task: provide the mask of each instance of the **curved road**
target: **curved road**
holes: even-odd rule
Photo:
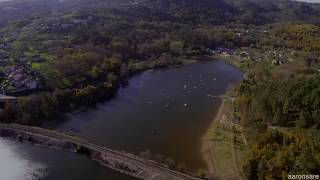
[[[68,142],[84,147],[90,150],[95,152],[100,153],[104,156],[116,161],[120,163],[128,164],[135,167],[135,169],[140,169],[141,171],[137,174],[133,175],[142,179],[170,180],[200,180],[200,178],[194,176],[169,169],[162,165],[157,163],[150,160],[143,159],[135,155],[110,149],[105,147],[99,146],[83,139],[75,136],[70,135],[65,133],[47,129],[36,127],[25,126],[14,124],[0,124],[0,130],[9,130],[15,132],[19,134],[27,134],[31,136],[36,137],[51,139],[59,141]],[[129,174],[120,170],[120,172],[130,175],[130,172]]]

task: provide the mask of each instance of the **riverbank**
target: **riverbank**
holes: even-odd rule
[[[234,123],[233,111],[234,107],[234,99],[222,99],[222,101],[214,119],[208,129],[206,133],[202,138],[202,143],[201,152],[203,157],[207,164],[208,168],[208,172],[209,176],[215,179],[242,179],[241,164],[241,160],[245,152],[246,148],[246,141],[242,133],[242,129],[239,124]]]
[[[217,110],[220,104],[218,99],[216,99],[212,96],[224,93],[229,84],[234,84],[241,80],[242,73],[236,69],[220,61],[207,61],[200,63],[196,63],[179,68],[171,67],[142,73],[132,77],[129,81],[127,86],[119,88],[117,95],[110,101],[104,102],[80,112],[75,112],[68,114],[64,121],[56,121],[50,128],[63,132],[69,132],[87,139],[100,145],[136,154],[148,150],[157,157],[157,161],[162,162],[167,160],[169,162],[183,168],[200,173],[199,169],[206,169],[206,163],[203,159],[199,150],[201,146],[200,140],[212,120],[213,115],[212,109]],[[54,175],[59,172],[55,167],[63,167],[65,163],[60,162],[57,166],[48,168],[49,174]],[[67,172],[62,175],[59,173],[59,177],[72,177]],[[82,164],[76,161],[69,163],[75,166]],[[167,92],[161,92],[163,88]],[[92,166],[87,163],[84,166]]]
[[[64,120],[66,113],[74,112],[89,107],[94,106],[98,103],[107,101],[115,96],[121,86],[126,86],[129,79],[135,75],[150,70],[154,70],[164,68],[177,68],[181,66],[199,62],[196,55],[188,58],[180,58],[174,59],[165,63],[161,63],[152,61],[148,62],[141,62],[133,64],[130,69],[126,64],[125,68],[121,67],[113,74],[109,74],[106,79],[92,79],[92,82],[83,84],[79,87],[71,87],[63,89],[55,88],[57,89],[46,88],[46,90],[30,94],[21,95],[17,97],[17,101],[13,102],[6,101],[0,104],[0,122],[5,123],[15,123],[19,124],[40,126],[48,122],[56,120]]]
[[[8,125],[6,124],[0,124],[0,137],[4,137],[17,140],[21,142],[28,142],[36,146],[62,151],[66,151],[86,155],[90,159],[98,163],[103,166],[129,176],[139,179],[152,179],[156,177],[160,179],[185,180],[189,179],[192,180],[201,180],[201,178],[197,177],[190,173],[184,172],[184,173],[176,171],[163,164],[160,164],[134,155],[123,151],[118,151],[91,143],[87,140],[56,131],[40,128],[27,126],[23,126],[15,124]]]

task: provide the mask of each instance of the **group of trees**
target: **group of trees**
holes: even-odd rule
[[[42,14],[48,7],[43,8],[41,16],[33,15],[26,18],[19,18],[0,27],[1,44],[6,44],[9,56],[9,62],[0,68],[0,81],[4,81],[4,72],[7,67],[18,65],[40,73],[50,91],[19,98],[18,102],[6,102],[0,112],[0,122],[34,125],[49,120],[57,119],[66,112],[85,105],[89,105],[111,97],[121,80],[131,73],[161,66],[180,64],[185,56],[207,54],[207,48],[225,47],[234,48],[256,45],[262,48],[288,48],[320,55],[320,34],[319,23],[320,5],[283,0],[276,1],[254,0],[197,0],[145,0],[135,4],[125,0],[114,3],[119,8],[111,8],[114,2],[107,3],[108,7],[99,0],[94,5],[85,0],[60,2],[52,6],[66,10],[53,13]],[[246,176],[250,179],[268,178],[273,179],[285,178],[286,173],[319,174],[319,143],[309,140],[303,135],[295,135],[269,131],[268,126],[278,126],[320,129],[320,79],[318,75],[309,74],[274,77],[269,69],[263,69],[252,74],[238,86],[240,108],[242,115],[242,123],[249,132],[252,146],[250,156],[246,159],[244,167]],[[145,152],[141,156],[162,162],[181,171],[185,170],[185,165],[176,163],[171,159]],[[296,21],[311,24],[295,24],[281,25],[281,22]],[[262,25],[276,23],[273,28],[267,29]],[[311,58],[305,60],[309,65],[315,62]],[[205,171],[199,171],[199,176],[205,176]],[[252,29],[259,29],[261,33],[255,33]],[[23,9],[13,3],[12,7]],[[8,13],[0,9],[0,14]],[[241,29],[243,33],[239,34],[237,30]],[[62,8],[63,5],[73,8]],[[39,57],[36,62],[33,57]],[[265,31],[274,29],[270,32]]]
[[[16,123],[28,125],[39,125],[46,121],[55,120],[63,117],[64,113],[65,113],[71,110],[74,110],[80,107],[88,105],[93,105],[98,102],[111,98],[117,88],[117,82],[106,82],[95,86],[88,85],[80,89],[67,89],[61,90],[57,89],[52,92],[43,92],[39,94],[27,96],[28,97],[19,98],[18,102],[6,102],[2,111],[0,108],[0,122],[5,123]]]
[[[317,72],[310,70],[306,70],[289,74],[278,72],[275,74],[276,68],[266,65],[260,65],[248,73],[248,78],[241,83],[237,89],[239,97],[239,108],[242,116],[241,121],[250,143],[250,152],[244,162],[244,170],[245,174],[248,179],[287,179],[287,174],[319,174],[320,160],[319,151],[320,147],[319,140],[320,136],[319,132],[320,126],[320,78]],[[301,66],[301,64],[295,63],[295,66]]]
[[[54,14],[50,13],[40,16],[34,15],[11,22],[0,28],[0,34],[2,38],[10,47],[10,66],[15,64],[15,62],[25,58],[32,63],[26,63],[24,67],[40,72],[46,84],[52,88],[63,88],[80,87],[90,81],[106,77],[108,73],[116,71],[124,63],[128,65],[133,62],[148,62],[162,65],[175,62],[179,63],[178,59],[185,55],[202,54],[207,48],[224,47],[246,47],[256,44],[258,40],[256,35],[252,32],[240,35],[228,26],[234,24],[241,23],[244,29],[253,29],[248,27],[280,21],[278,17],[295,7],[308,7],[311,12],[301,12],[304,16],[294,15],[298,20],[308,21],[305,16],[309,17],[318,12],[316,5],[307,5],[302,3],[285,1],[281,6],[278,2],[232,1],[219,0],[214,2],[203,0],[196,3],[189,0],[183,2],[172,0],[164,0],[152,2],[146,0],[135,6],[110,8],[98,3],[85,9],[79,8],[75,11],[62,11]],[[297,25],[280,28],[275,31],[275,36],[288,42],[288,47],[303,48],[313,50],[319,50],[319,27],[312,25]],[[34,63],[32,56],[39,56],[42,61]],[[272,18],[268,20],[266,13],[273,14]],[[169,62],[163,59],[176,59]]]
[[[271,77],[260,77],[265,79],[245,80],[239,88],[240,95],[246,98],[247,103],[246,107],[249,112],[246,118],[249,121],[255,119],[259,119],[264,122],[274,125],[287,126],[296,126],[304,128],[315,127],[320,127],[320,80],[319,76],[314,76],[310,77],[289,77],[281,79],[274,79]]]
[[[316,139],[319,141],[313,141],[308,137],[298,134],[290,134],[282,133],[278,131],[270,131],[262,134],[256,144],[251,147],[251,153],[249,158],[245,160],[244,167],[244,173],[249,180],[262,179],[287,179],[289,174],[296,175],[294,174],[317,175],[320,173],[320,155],[319,157],[320,152],[319,139]]]
[[[156,63],[164,65],[166,63],[171,64],[174,62],[179,63],[179,59],[187,55],[205,54],[207,48],[213,48],[221,46],[228,47],[239,47],[248,46],[255,43],[255,39],[253,35],[246,35],[238,36],[234,30],[225,26],[217,26],[213,24],[203,25],[197,22],[179,21],[172,19],[163,17],[156,19],[145,17],[136,17],[136,15],[128,14],[122,10],[116,11],[107,10],[104,8],[95,8],[97,9],[82,10],[69,12],[69,11],[59,14],[50,14],[42,17],[34,16],[27,19],[22,19],[9,24],[0,29],[0,33],[5,41],[10,47],[10,59],[13,61],[8,65],[11,66],[21,59],[27,59],[30,63],[26,63],[24,66],[40,73],[43,77],[46,84],[52,88],[69,88],[79,86],[93,80],[99,79],[103,79],[108,73],[118,71],[119,66],[124,63],[128,65],[133,62],[143,62]],[[39,60],[34,62],[33,56],[39,56]]]
[[[159,163],[162,163],[168,166],[169,168],[178,170],[183,172],[184,171],[188,170],[187,169],[186,165],[183,163],[178,163],[173,160],[174,159],[164,157],[164,156],[158,153],[159,154],[154,154],[149,150],[145,150],[147,151],[141,151],[143,152],[139,153],[139,156],[146,159],[153,160]]]
[[[275,28],[274,33],[277,37],[279,37],[285,41],[287,46],[287,47],[295,49],[303,50],[308,51],[319,51],[320,49],[320,27],[316,25],[308,24],[292,24],[290,25],[283,25]]]
[[[169,168],[175,170],[177,170],[181,172],[188,172],[188,169],[185,163],[179,163],[170,158],[167,158],[160,154],[153,154],[150,150],[146,150],[139,153],[139,156],[146,159],[152,160],[165,165]],[[195,171],[195,175],[196,175],[202,178],[208,178],[208,172],[204,169],[199,169]]]

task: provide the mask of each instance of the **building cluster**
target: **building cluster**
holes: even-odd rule
[[[213,50],[209,50],[211,55],[213,55],[223,57],[238,57],[243,60],[252,60],[253,58],[249,48],[234,49],[232,48],[222,48],[220,47]]]
[[[4,43],[0,43],[0,49],[1,53],[0,54],[0,94],[8,94],[12,93],[15,94],[19,94],[20,92],[36,90],[36,89],[40,88],[41,84],[41,77],[39,73],[30,69],[32,62],[40,62],[41,60],[40,55],[34,55],[30,57],[26,57],[24,54],[20,54],[15,58],[11,58],[9,53],[10,51],[10,46]],[[28,61],[31,57],[32,61]]]
[[[212,49],[208,49],[211,55],[212,55],[223,58],[235,58],[241,61],[247,61],[245,60],[252,61],[260,62],[265,61],[269,61],[274,65],[280,65],[285,63],[289,61],[294,61],[292,53],[281,50],[263,50],[255,48],[245,47],[235,49],[231,48],[224,48],[218,47],[220,48]]]
[[[39,25],[39,30],[42,31],[66,31],[73,30],[76,28],[82,27],[86,27],[90,25],[90,23],[103,23],[103,21],[101,18],[90,16],[85,16],[87,17],[77,18],[73,18],[61,20],[62,19],[53,20],[49,23],[43,23]]]
[[[2,80],[0,84],[0,86],[1,94],[16,93],[17,93],[29,90],[34,90],[39,89],[41,85],[40,81],[41,83],[40,77],[38,73],[34,71],[28,71],[24,69],[26,68],[19,66],[13,66],[5,69],[0,75]]]

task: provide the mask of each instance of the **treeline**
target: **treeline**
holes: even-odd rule
[[[146,159],[155,161],[156,162],[161,163],[167,166],[168,166],[168,168],[177,170],[182,172],[187,171],[187,168],[185,164],[183,163],[178,163],[173,160],[173,159],[165,157],[162,155],[158,153],[159,154],[153,154],[150,150],[146,150],[139,153],[139,156]]]
[[[312,141],[310,137],[306,137],[305,135],[297,134],[292,134],[282,133],[278,131],[269,131],[266,133],[260,132],[261,134],[256,144],[252,145],[250,155],[248,159],[244,163],[244,173],[247,179],[251,180],[262,179],[288,179],[288,175],[295,175],[299,174],[303,175],[318,175],[320,172],[320,156],[319,133],[317,141]]]
[[[248,179],[287,179],[287,174],[319,174],[320,160],[320,135],[319,131],[320,127],[320,76],[315,72],[310,70],[297,73],[286,74],[282,73],[276,75],[273,67],[262,65],[263,67],[255,67],[255,70],[248,73],[248,77],[238,86],[237,90],[239,98],[238,103],[241,116],[241,121],[248,139],[250,150],[247,157],[245,158],[243,166],[245,175]],[[294,66],[300,66],[297,62]]]
[[[186,173],[190,172],[185,163],[179,163],[170,158],[164,156],[158,153],[157,154],[153,154],[150,150],[146,150],[139,153],[139,156],[145,159],[152,160],[158,163],[160,163],[160,165],[164,165],[173,170],[175,170]],[[195,171],[194,174],[195,175],[201,178],[205,179],[209,178],[208,176],[208,172],[204,169],[199,169]]]
[[[11,102],[9,101],[4,104],[4,108],[0,110],[0,123],[16,123],[28,125],[39,125],[45,121],[56,120],[63,117],[67,112],[71,111],[84,106],[93,105],[98,102],[111,98],[117,89],[117,82],[106,82],[95,86],[88,85],[80,89],[67,89],[61,90],[57,89],[52,92],[42,92],[42,93],[25,97],[19,98],[17,102]]]
[[[320,49],[320,27],[316,25],[308,24],[292,24],[290,25],[279,25],[281,26],[275,28],[274,33],[277,37],[279,37],[284,41],[286,42],[286,47],[290,48],[307,51],[319,51]]]
[[[2,33],[3,41],[10,41],[11,50],[10,57],[12,64],[17,64],[22,59],[27,59],[24,66],[40,73],[44,78],[47,85],[54,88],[68,88],[84,84],[88,81],[105,77],[107,73],[113,72],[123,63],[128,64],[138,62],[155,62],[165,64],[172,59],[184,58],[185,56],[202,55],[207,53],[207,48],[215,48],[220,46],[227,47],[246,47],[257,42],[253,34],[239,36],[230,28],[223,26],[203,25],[199,26],[185,22],[179,22],[169,19],[154,21],[149,20],[142,17],[136,18],[128,15],[121,11],[109,11],[99,9],[89,10],[63,13],[58,15],[48,15],[40,18],[36,17],[32,17],[11,23],[0,31]],[[17,38],[17,31],[22,35]],[[34,57],[40,57],[36,61]]]
[[[259,79],[252,79],[246,80],[239,86],[239,94],[246,103],[245,107],[246,113],[245,121],[249,123],[254,122],[257,120],[274,125],[285,126],[290,127],[295,126],[303,128],[315,127],[320,129],[320,79],[318,75],[313,76],[273,78],[267,75],[265,76],[259,77]]]
[[[1,28],[0,33],[1,40],[9,45],[10,49],[8,65],[22,65],[27,68],[40,73],[47,85],[53,88],[69,88],[82,85],[89,81],[103,78],[110,72],[114,72],[114,65],[125,63],[152,61],[163,64],[167,63],[166,59],[182,58],[186,56],[204,54],[207,48],[226,47],[242,47],[255,46],[260,37],[254,32],[250,32],[258,25],[268,23],[267,16],[260,17],[261,12],[278,14],[280,12],[288,10],[290,6],[298,7],[303,6],[313,9],[311,5],[283,2],[289,5],[282,10],[277,8],[278,4],[274,2],[226,2],[222,0],[213,2],[205,1],[198,2],[188,1],[184,3],[174,0],[162,1],[140,3],[146,6],[134,6],[114,8],[95,6],[85,9],[80,8],[76,11],[68,11],[29,17],[12,22]],[[315,25],[296,25],[294,26],[280,28],[275,31],[275,41],[285,42],[280,46],[294,47],[298,49],[319,50],[319,33]],[[238,34],[235,29],[250,30],[246,33]],[[238,10],[238,8],[248,9],[247,13]],[[306,13],[307,18],[312,16]],[[253,22],[258,20],[263,22]]]
[[[132,71],[135,72],[150,68],[175,64],[180,64],[185,57],[206,54],[208,48],[225,47],[233,48],[254,46],[258,40],[256,34],[251,30],[257,28],[255,25],[268,23],[268,19],[264,15],[269,13],[277,15],[284,11],[291,11],[290,7],[297,7],[297,11],[309,18],[318,12],[313,6],[294,2],[290,3],[286,1],[282,9],[276,8],[280,5],[270,0],[263,5],[263,1],[256,2],[238,1],[228,1],[218,0],[213,2],[206,0],[202,0],[196,3],[190,0],[184,2],[172,0],[166,1],[143,1],[140,5],[122,7],[110,9],[98,3],[86,8],[80,8],[76,10],[34,15],[11,22],[0,28],[0,35],[1,41],[6,47],[5,53],[9,56],[0,70],[0,74],[12,66],[18,66],[40,74],[39,79],[44,79],[44,84],[51,88],[51,90],[58,89],[75,92],[79,89],[85,89],[91,85],[96,89],[108,79],[118,79]],[[17,109],[31,111],[21,105],[21,101],[28,99],[47,99],[32,96],[24,98],[17,103]],[[22,116],[23,112],[13,118],[5,117],[5,121],[15,121],[16,117],[22,117],[29,120],[28,115]],[[308,112],[309,106],[299,116],[314,116],[314,112]],[[302,12],[300,7],[307,7],[311,12]],[[250,9],[247,14],[238,9]],[[283,119],[286,115],[279,111],[279,116]],[[243,33],[239,35],[236,29],[242,29]],[[34,100],[42,106],[43,100]],[[286,38],[280,31],[279,36]],[[51,96],[44,93],[39,96]],[[316,37],[312,32],[310,37]],[[73,104],[73,100],[66,104]],[[6,81],[2,77],[0,81]]]

